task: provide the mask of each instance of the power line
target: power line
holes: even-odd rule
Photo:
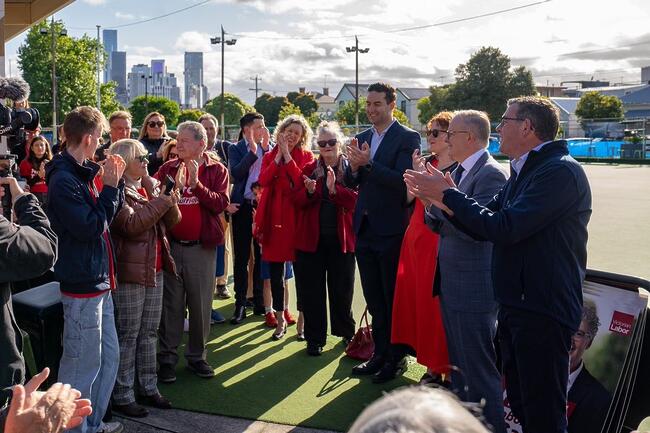
[[[531,7],[550,2],[551,0],[543,0],[515,7],[498,10],[482,14],[435,23],[413,27],[411,27],[383,31],[377,32],[390,34],[417,30],[441,26],[458,23],[506,13]],[[356,34],[337,36],[301,36],[279,37],[269,37],[249,36],[242,34],[230,34],[242,38],[266,40],[307,40],[330,39],[344,39],[356,36],[361,36],[365,37],[372,36],[376,33]]]
[[[205,0],[198,3],[158,16],[147,19],[136,21],[133,22],[111,27],[113,29],[117,29],[145,23],[153,21],[164,18],[198,7],[207,4],[213,0]]]

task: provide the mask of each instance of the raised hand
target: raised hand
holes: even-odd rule
[[[419,172],[425,172],[427,169],[425,163],[426,165],[425,159],[421,154],[420,149],[415,149],[412,155],[412,162],[413,170]]]
[[[188,178],[190,187],[194,188],[198,182],[198,177],[199,163],[195,160],[189,160],[186,165],[188,173]]]
[[[118,183],[121,178],[126,166],[124,161],[121,156],[117,155],[107,155],[106,159],[104,160],[102,165],[103,169],[102,180],[103,184],[115,187],[117,187]]]
[[[315,192],[316,186],[316,180],[314,180],[305,175],[303,175],[303,179],[305,187],[306,188],[308,193],[312,194]]]
[[[327,167],[326,187],[327,187],[330,194],[332,195],[336,194],[336,189],[335,184],[336,180],[336,176],[331,166]]]
[[[178,170],[175,178],[175,182],[176,188],[181,188],[185,187],[186,176],[185,173],[185,163],[181,162],[178,167]]]
[[[270,133],[267,127],[265,125],[262,131],[262,138],[261,145],[263,149],[265,152],[269,150],[270,137]]]

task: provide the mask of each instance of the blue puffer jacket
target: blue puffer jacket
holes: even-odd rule
[[[483,208],[455,188],[444,192],[444,204],[454,212],[452,223],[477,239],[493,241],[492,273],[496,299],[501,305],[544,314],[573,330],[577,330],[581,319],[582,305],[582,284],[586,272],[588,225],[591,214],[591,194],[589,182],[583,169],[569,154],[565,140],[547,143],[540,151],[531,151],[519,175],[511,177],[494,199]]]
[[[61,291],[80,295],[93,294],[110,288],[108,243],[110,236],[104,236],[123,201],[123,180],[117,188],[105,185],[97,199],[91,197],[90,188],[94,188],[93,181],[100,167],[95,162],[87,161],[81,166],[67,151],[55,156],[46,168],[46,181],[48,185],[48,200],[52,201],[48,209],[48,215],[52,227],[59,239],[59,257],[54,267],[55,279],[61,283]]]

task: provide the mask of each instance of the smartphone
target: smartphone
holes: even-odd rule
[[[169,175],[166,176],[164,194],[170,196],[171,192],[175,186],[175,180]]]

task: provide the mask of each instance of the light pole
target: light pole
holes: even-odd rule
[[[350,47],[346,47],[346,53],[355,52],[355,124],[356,132],[359,133],[359,121],[358,117],[359,109],[359,97],[358,90],[359,82],[358,78],[359,66],[359,53],[363,54],[368,52],[370,48],[359,48],[359,43],[358,38],[355,34],[355,46]]]
[[[53,139],[53,143],[56,143],[57,139],[57,91],[56,68],[56,47],[57,35],[54,27],[55,25],[54,16],[51,17],[50,29],[44,28],[40,29],[40,34],[44,35],[51,34],[51,47],[52,65],[51,70],[52,92],[52,117]],[[67,29],[62,29],[57,36],[67,36]]]
[[[224,109],[225,105],[224,82],[224,59],[225,45],[235,45],[237,39],[233,39],[225,40],[225,32],[223,27],[221,24],[221,37],[214,37],[210,38],[211,44],[215,45],[217,44],[221,44],[221,109],[221,117],[220,121],[221,131],[221,137],[223,141],[225,138]]]
[[[148,113],[148,80],[152,78],[152,76],[145,75],[141,75],[141,78],[144,78],[145,82],[145,117]]]
[[[101,94],[100,71],[100,51],[101,47],[100,40],[100,25],[96,25],[97,31],[97,38],[96,61],[96,68],[97,82],[96,97],[97,109],[101,111]]]

